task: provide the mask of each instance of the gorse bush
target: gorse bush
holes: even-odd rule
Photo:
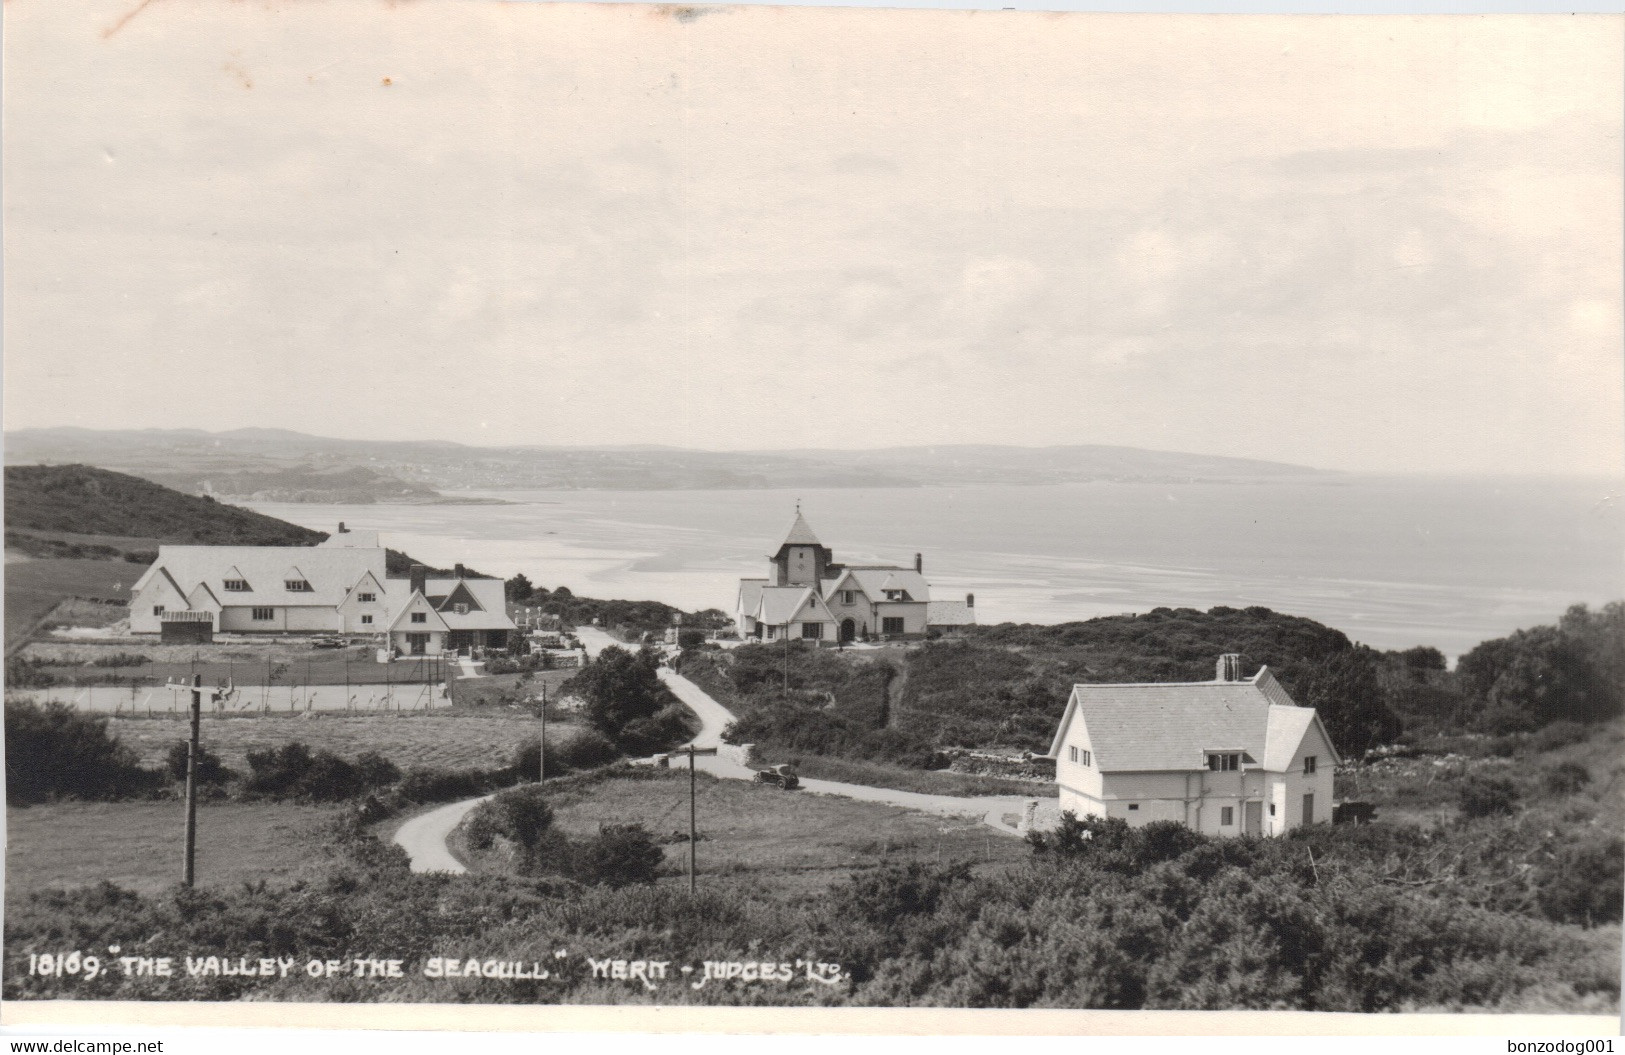
[[[553,812],[548,801],[549,790],[540,784],[529,784],[502,791],[474,809],[463,827],[469,847],[479,852],[493,848],[499,837],[510,843],[518,873],[533,876],[554,875],[567,877],[586,884],[616,887],[653,883],[665,854],[647,830],[640,824],[612,824],[603,826],[596,835],[583,840],[572,840],[553,828]]]
[[[399,771],[383,757],[369,751],[362,756],[364,761],[353,763],[325,750],[313,752],[301,742],[294,741],[275,748],[249,751],[246,756],[250,771],[243,783],[243,794],[248,797],[283,798],[317,802],[336,802],[354,798],[394,781]]]
[[[5,755],[7,802],[17,806],[63,797],[93,800],[110,800],[153,793],[164,783],[164,774],[139,767],[135,754],[107,732],[107,719],[78,711],[59,702],[42,705],[8,700],[5,704]]]
[[[1472,774],[1462,780],[1459,791],[1460,810],[1463,816],[1470,819],[1510,814],[1516,809],[1519,795],[1516,785],[1507,778]]]
[[[198,752],[196,771],[199,785],[219,785],[234,777],[232,771],[225,767],[220,758],[200,742]],[[186,778],[189,749],[188,741],[179,741],[172,745],[165,758],[165,772],[171,781],[183,782]]]

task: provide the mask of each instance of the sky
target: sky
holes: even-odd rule
[[[723,450],[963,443],[1124,445],[1374,471],[1625,473],[1625,337],[1622,332],[1624,22],[1618,17],[1236,17],[422,2],[417,3],[6,2],[4,428],[279,427],[332,436],[503,444],[665,444]]]

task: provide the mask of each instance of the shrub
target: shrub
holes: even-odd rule
[[[277,748],[251,751],[247,755],[250,773],[243,786],[245,795],[277,799],[290,798],[319,802],[337,802],[360,796],[371,789],[390,783],[399,775],[396,766],[375,752],[364,753],[355,764],[325,750],[312,753],[304,743],[294,741]]]
[[[595,730],[587,729],[548,740],[545,772],[551,777],[605,765],[620,757],[620,753],[611,741]],[[539,739],[533,738],[523,741],[515,751],[512,763],[513,771],[521,781],[534,780],[538,770]]]
[[[654,715],[629,722],[622,730],[618,739],[624,749],[634,755],[646,755],[670,748],[689,739],[691,732],[689,721],[689,712],[680,704],[674,703],[664,707]]]
[[[152,661],[146,655],[120,652],[109,655],[98,657],[92,662],[95,667],[112,668],[144,665]]]
[[[1591,774],[1585,766],[1575,762],[1563,762],[1548,770],[1543,777],[1543,786],[1548,793],[1560,796],[1566,796],[1574,794],[1591,782]]]
[[[1590,926],[1621,922],[1622,912],[1622,893],[1625,889],[1625,844],[1618,835],[1592,837],[1565,847],[1550,864],[1541,878],[1539,898],[1542,911],[1553,920]]]
[[[477,807],[470,816],[466,829],[470,844],[477,849],[490,848],[496,836],[506,837],[515,844],[527,864],[532,863],[553,820],[553,813],[541,785],[529,784],[503,791]]]
[[[219,757],[200,744],[198,749],[197,768],[197,777],[199,785],[217,785],[225,783],[234,774],[224,766]],[[177,741],[171,747],[165,758],[165,771],[171,781],[185,781],[188,753],[188,741]]]
[[[652,884],[656,877],[665,853],[641,824],[605,825],[596,836],[574,847],[570,870],[573,878],[585,883],[618,888],[635,884]]]
[[[7,798],[11,804],[24,805],[62,796],[101,801],[154,792],[163,782],[163,774],[141,768],[134,753],[107,732],[107,718],[86,714],[60,703],[41,705],[9,701],[5,703],[5,753]]]
[[[1479,818],[1497,815],[1511,814],[1515,810],[1518,799],[1517,787],[1506,778],[1474,774],[1467,777],[1462,783],[1459,794],[1460,809],[1463,816],[1469,818]]]
[[[485,793],[491,781],[490,774],[477,770],[452,770],[434,767],[421,767],[408,770],[401,779],[397,790],[402,797],[410,801],[422,804],[452,801],[474,797]]]

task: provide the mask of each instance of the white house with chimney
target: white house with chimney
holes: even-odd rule
[[[768,577],[740,579],[735,608],[737,629],[743,638],[767,642],[789,638],[830,644],[867,640],[903,640],[923,637],[934,631],[950,632],[975,623],[974,595],[968,593],[963,600],[933,600],[920,553],[912,565],[847,565],[834,562],[832,550],[821,543],[797,508],[792,525],[775,553],[768,557]]]
[[[1249,678],[1241,677],[1239,655],[1221,656],[1215,680],[1206,683],[1075,684],[1049,753],[1056,763],[1060,810],[1080,816],[1117,817],[1134,826],[1170,819],[1212,835],[1278,835],[1297,827],[1331,821],[1334,771],[1340,760],[1315,709],[1298,706],[1265,667]]]
[[[386,575],[386,552],[376,532],[347,532],[341,530],[317,546],[161,546],[156,560],[133,585],[130,609],[131,632],[158,635],[167,623],[208,621],[210,633],[297,635],[375,635],[404,654],[431,655],[474,647],[505,647],[514,625],[507,614],[502,580],[471,577],[460,564],[451,576],[432,577],[419,565],[404,579]]]

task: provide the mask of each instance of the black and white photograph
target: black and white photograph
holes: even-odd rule
[[[791,1008],[805,1034],[853,1009],[921,1013],[913,1033],[971,1028],[1087,1033],[1126,1011],[1142,1033],[1205,1028],[1169,1012],[1259,1012],[1252,1030],[1479,1030],[1599,1036],[1619,1029],[1625,797],[1625,18],[1615,15],[1228,15],[502,2],[7,0],[4,6],[4,922],[0,1018],[10,1027],[97,1013],[158,1024],[426,1023],[436,1029],[577,1028],[587,1008],[671,1012],[649,1028],[771,1032]]]

